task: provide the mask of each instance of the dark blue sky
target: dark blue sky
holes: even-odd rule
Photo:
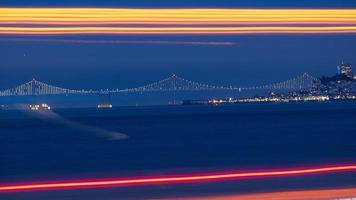
[[[29,80],[34,77],[47,82],[66,87],[81,88],[105,88],[117,87],[122,88],[144,84],[175,73],[188,79],[219,85],[251,85],[282,80],[298,75],[306,71],[316,76],[334,74],[336,65],[343,60],[356,65],[356,35],[347,34],[339,35],[283,35],[191,36],[84,36],[80,37],[68,36],[60,38],[138,40],[211,41],[227,41],[238,42],[237,46],[213,46],[146,44],[91,44],[40,42],[6,41],[3,35],[0,41],[0,88],[4,89]],[[139,7],[221,7],[280,8],[356,8],[356,0],[337,0],[327,1],[323,0],[273,1],[258,0],[240,1],[221,0],[217,1],[205,0],[201,1],[175,0],[168,1],[158,0],[151,1],[145,0],[138,1],[126,0],[119,1],[107,0],[82,0],[68,0],[54,1],[32,0],[30,4],[28,0],[1,0],[0,6],[5,7]],[[35,38],[28,36],[24,38]]]

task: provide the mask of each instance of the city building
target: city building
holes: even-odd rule
[[[350,78],[353,78],[352,66],[351,64],[347,64],[343,62],[342,61],[341,65],[337,66],[337,75],[344,75]]]

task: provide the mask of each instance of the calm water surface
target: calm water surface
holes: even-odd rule
[[[351,163],[356,163],[356,102],[337,102],[333,103],[269,104],[249,104],[229,106],[168,106],[146,107],[125,107],[108,110],[88,109],[55,109],[50,113],[38,113],[18,111],[0,111],[0,180],[7,183],[28,181],[59,180],[82,178],[92,178],[129,176],[225,170],[277,168]],[[82,191],[50,192],[40,192],[21,194],[6,194],[5,199],[31,198],[36,199],[65,199],[87,199],[94,198],[120,199],[137,198],[141,195],[155,197],[174,195],[217,192],[239,192],[269,190],[278,190],[282,188],[356,186],[356,174],[349,173],[341,175],[315,176],[311,178],[289,178],[274,180],[254,180],[242,182],[215,183],[177,186],[107,189],[94,189]],[[118,132],[127,135],[128,139],[116,140],[107,136]]]

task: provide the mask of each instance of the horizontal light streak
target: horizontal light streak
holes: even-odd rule
[[[130,21],[102,21],[100,22],[92,20],[78,21],[72,21],[58,20],[54,21],[44,20],[32,21],[19,20],[15,21],[5,21],[0,23],[0,24],[5,25],[21,25],[50,25],[48,26],[57,25],[75,25],[79,26],[86,25],[96,26],[113,25],[114,28],[117,25],[158,25],[156,26],[165,25],[169,26],[186,25],[202,26],[211,25],[223,26],[240,25],[261,25],[262,22],[265,25],[315,25],[316,23],[315,21],[267,21],[269,22],[261,21],[252,22],[250,21],[208,21],[204,20],[198,21],[187,21],[189,20],[181,21],[165,20],[155,21],[146,21],[142,20]],[[318,21],[317,25],[351,25],[350,21],[341,21]],[[356,18],[353,23],[356,24]]]
[[[29,42],[48,42],[69,43],[94,44],[148,44],[169,45],[197,45],[218,46],[232,46],[239,45],[235,42],[225,42],[203,41],[179,41],[169,40],[171,41],[165,40],[92,40],[70,39],[55,39],[57,38],[49,39],[41,39],[21,38],[0,38],[0,41],[8,41]]]
[[[246,194],[244,195],[228,195],[214,196],[192,197],[182,197],[178,200],[201,200],[201,199],[208,200],[234,200],[238,199],[249,200],[312,200],[331,199],[338,200],[336,199],[343,200],[351,200],[356,198],[356,188],[339,188],[335,189],[330,189],[312,190],[290,191],[273,192],[267,193]],[[173,198],[169,200],[177,200],[179,199]]]
[[[162,9],[155,11],[152,9],[143,9],[137,10],[133,9],[129,10],[121,9],[116,9],[111,12],[106,11],[100,12],[95,9],[89,9],[86,13],[80,12],[80,9],[74,9],[73,12],[62,12],[68,9],[55,9],[51,8],[47,9],[35,9],[31,8],[25,9],[0,9],[0,17],[5,19],[14,18],[41,18],[45,17],[52,18],[113,18],[162,18],[162,17],[169,18],[200,18],[217,19],[221,18],[236,19],[246,18],[248,19],[281,18],[310,19],[317,18],[315,19],[351,18],[355,18],[355,10],[336,10],[334,13],[327,10],[308,10],[303,12],[303,10],[291,9],[292,10],[284,9],[279,10],[267,9],[251,10],[247,9],[245,10],[239,9],[221,9],[214,12],[208,9],[204,10],[204,12],[200,12],[194,9],[189,10],[179,9]],[[46,12],[40,12],[43,10],[49,10]]]
[[[260,15],[267,14],[301,14],[299,15],[308,14],[353,14],[356,9],[236,9],[218,8],[214,9],[196,8],[187,8],[189,9],[176,8],[160,9],[162,8],[152,9],[153,8],[147,9],[121,8],[0,8],[0,12],[4,14],[23,13],[34,13],[38,14],[43,13],[66,13],[73,14],[94,13],[96,14],[101,13],[105,14],[120,13],[158,13],[174,13],[183,14],[196,13],[203,14],[201,13],[210,14],[234,14],[238,13],[249,14],[256,14]]]
[[[343,33],[356,33],[356,26],[344,26],[322,27],[289,27],[282,26],[278,27],[35,27],[37,28],[29,27],[0,27],[0,33],[5,34],[42,34],[46,35],[67,34],[233,34],[256,33]]]
[[[356,24],[356,9],[143,9],[103,8],[0,8],[0,34],[115,34],[216,34],[281,33],[354,33]],[[53,28],[49,32],[44,28]]]
[[[76,20],[85,21],[109,21],[107,20],[113,21],[117,20],[130,21],[128,20],[134,21],[138,20],[147,21],[207,21],[253,21],[251,22],[257,21],[261,21],[265,20],[270,21],[303,21],[301,20],[310,21],[316,21],[314,22],[323,21],[354,21],[356,18],[355,16],[349,17],[329,17],[331,16],[323,17],[309,17],[303,16],[299,17],[283,16],[277,16],[273,17],[269,16],[255,17],[247,17],[249,16],[241,17],[243,16],[238,17],[226,16],[228,17],[214,16],[205,16],[207,17],[199,16],[140,16],[142,17],[134,16],[124,16],[102,17],[82,17],[84,16],[72,17],[60,16],[56,17],[50,16],[44,16],[38,17],[34,16],[14,17],[7,17],[1,16],[0,19],[2,21],[16,21],[20,20],[24,21],[33,20],[31,21],[39,20],[43,20],[54,21],[63,20],[72,21]]]
[[[255,178],[259,178],[289,176],[302,176],[320,173],[332,173],[350,171],[356,171],[356,165],[345,165],[343,166],[323,167],[319,167],[299,169],[270,170],[263,170],[248,172],[224,172],[212,174],[202,174],[180,175],[175,176],[173,175],[165,177],[164,176],[158,177],[125,178],[127,179],[122,178],[107,180],[80,180],[64,182],[41,183],[8,185],[0,184],[0,192],[14,192],[26,190],[26,191],[37,190],[47,190],[64,189],[106,187],[132,186],[139,185],[166,184],[170,184],[194,182],[220,181],[227,180],[239,180]]]

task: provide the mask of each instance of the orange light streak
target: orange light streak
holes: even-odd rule
[[[303,33],[321,34],[326,33],[355,33],[356,19],[356,9],[143,9],[103,8],[0,8],[0,34],[17,34],[21,35],[28,34],[48,35],[75,34],[172,34],[262,34],[278,33],[276,34]]]
[[[262,20],[254,22],[239,20],[241,21],[208,21],[204,20],[200,21],[176,21],[172,20],[162,21],[164,20],[158,21],[145,21],[141,20],[133,21],[101,21],[99,22],[94,20],[78,21],[70,21],[60,20],[56,21],[46,20],[39,20],[35,21],[25,20],[19,20],[13,21],[15,20],[0,21],[0,24],[7,25],[16,25],[20,24],[33,25],[91,25],[95,26],[108,25],[198,25],[196,26],[203,25],[220,25],[224,26],[235,25],[262,25],[260,24],[269,25],[316,25],[314,24],[323,25],[350,25],[351,22],[356,24],[356,19],[352,21],[269,21],[267,22]]]
[[[172,40],[168,41],[162,40],[91,40],[69,39],[46,39],[16,38],[0,38],[0,41],[8,41],[29,42],[50,42],[69,43],[73,43],[94,44],[145,44],[176,45],[197,45],[218,46],[234,46],[239,44],[234,42],[229,42],[199,41],[176,41]]]
[[[356,165],[345,165],[343,166],[321,167],[298,169],[271,170],[267,170],[250,172],[224,172],[213,174],[182,175],[162,177],[152,177],[130,178],[122,179],[100,180],[83,180],[63,182],[26,184],[8,185],[0,184],[0,192],[14,192],[26,190],[28,191],[35,190],[45,190],[68,189],[80,188],[109,187],[130,186],[160,184],[172,184],[192,182],[205,182],[212,181],[235,180],[241,180],[255,178],[264,178],[269,177],[269,178],[285,176],[302,176],[320,173],[332,173],[350,171],[356,171]]]
[[[322,27],[294,27],[292,26],[288,27],[282,26],[277,27],[35,27],[37,28],[29,27],[0,27],[0,34],[16,34],[20,35],[31,34],[35,35],[39,34],[48,35],[77,34],[146,34],[232,34],[265,33],[297,33],[301,34],[312,33],[356,33],[356,26],[344,26]]]
[[[356,197],[356,188],[339,188],[337,189],[331,189],[313,190],[293,191],[262,193],[253,194],[237,195],[228,195],[214,196],[192,197],[184,197],[178,199],[181,200],[197,200],[201,199],[208,200],[234,200],[238,199],[249,200],[303,200],[313,200],[338,199],[342,199],[346,200],[346,198],[351,200],[351,199]],[[176,200],[173,198],[169,200]]]

